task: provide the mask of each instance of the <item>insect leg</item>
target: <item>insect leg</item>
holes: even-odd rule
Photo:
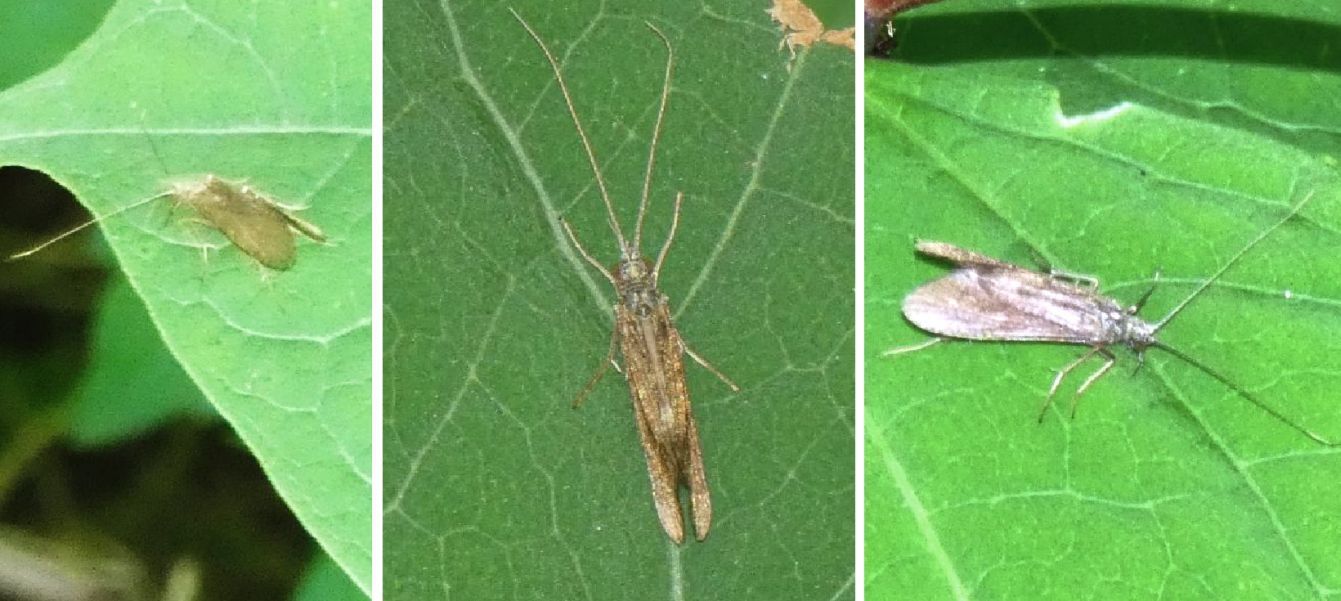
[[[677,192],[673,213],[671,228],[655,263],[652,273],[652,280],[654,284],[658,281],[660,270],[674,238],[678,225],[682,202],[683,192]]]
[[[576,236],[569,223],[560,216],[559,221],[575,247],[584,258],[615,286],[618,287],[618,283],[609,271],[585,249]]]
[[[739,392],[739,388],[736,384],[720,371],[690,348],[687,343],[681,340],[681,345],[684,350],[693,360],[716,376],[734,392]]]
[[[200,228],[213,229],[212,223],[197,217],[188,217],[179,220],[178,222],[190,227],[185,228],[194,247],[199,250],[202,265],[208,265],[210,258],[210,252],[216,249],[209,242],[205,240]],[[174,203],[171,209],[175,210],[180,204]],[[171,212],[167,216],[169,221],[172,217]]]
[[[1136,351],[1136,364],[1132,371],[1130,375],[1135,376],[1141,369],[1144,365],[1144,350]]]
[[[1085,285],[1093,290],[1099,289],[1099,282],[1097,278],[1093,276],[1049,268],[1048,273],[1052,278],[1064,280]]]
[[[1098,279],[1093,276],[1077,273],[1055,268],[1041,252],[1032,246],[1027,249],[1039,267],[1039,271],[1046,272],[1051,278],[1069,281],[1075,283],[1082,284],[1092,289],[1098,290],[1099,284]]]
[[[586,384],[573,402],[573,408],[579,407],[594,387],[602,378],[607,370],[613,365],[618,372],[619,368],[614,359],[615,355],[618,337],[618,329],[612,330],[612,332],[607,356],[601,362],[596,372],[591,376]]]
[[[205,239],[202,230],[207,231],[214,228],[213,224],[206,220],[198,217],[187,217],[179,220],[178,222],[186,225],[185,229],[192,245],[199,250],[202,265],[208,265],[211,252],[218,249]],[[175,211],[180,205],[175,202],[171,209]],[[171,220],[172,216],[170,212],[167,217]]]
[[[1039,411],[1038,420],[1041,424],[1060,384],[1066,376],[1075,368],[1098,352],[1099,347],[1094,347],[1067,365],[1059,371],[1055,377],[1043,404]]]
[[[928,348],[946,340],[945,338],[939,337],[934,337],[921,343],[893,348],[882,352],[880,356],[887,357],[921,350]]]
[[[1107,360],[1101,367],[1084,381],[1074,394],[1071,401],[1070,416],[1074,419],[1078,405],[1078,401],[1080,397],[1098,378],[1111,369],[1116,362],[1116,357],[1109,351],[1105,348],[1099,348],[1098,353],[1103,355]]]

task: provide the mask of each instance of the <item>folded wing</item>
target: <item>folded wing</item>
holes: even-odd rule
[[[1122,311],[1115,303],[1090,291],[1035,272],[1008,266],[1004,268],[975,266],[958,269],[913,291],[905,298],[902,309],[907,319],[922,330],[948,337],[982,340],[1054,341],[1061,342],[1092,343],[1109,337],[1110,321]]]

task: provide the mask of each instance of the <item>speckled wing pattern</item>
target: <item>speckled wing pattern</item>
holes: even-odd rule
[[[919,251],[962,264],[948,275],[917,288],[905,298],[902,308],[907,319],[921,329],[944,336],[967,339],[1070,342],[1088,344],[1108,339],[1111,335],[1112,322],[1123,315],[1122,308],[1113,300],[1059,279],[942,243],[936,243],[936,252],[929,252],[919,243]]]
[[[616,317],[620,346],[625,363],[625,374],[629,384],[641,443],[645,456],[655,504],[659,519],[668,536],[677,544],[683,542],[682,512],[678,498],[678,487],[682,482],[690,489],[696,539],[704,540],[711,524],[711,506],[696,423],[692,415],[684,373],[683,358],[684,346],[670,316],[668,304],[663,296],[650,316],[639,317],[623,305],[616,306]]]

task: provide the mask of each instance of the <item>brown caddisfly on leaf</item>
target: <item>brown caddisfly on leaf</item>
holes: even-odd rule
[[[169,191],[136,201],[100,217],[87,221],[52,238],[33,248],[11,256],[11,260],[29,256],[100,221],[162,198],[171,197],[178,203],[192,208],[204,223],[218,230],[238,248],[269,269],[288,270],[297,259],[293,232],[298,232],[319,243],[324,243],[327,239],[318,227],[295,216],[268,197],[246,185],[230,182],[211,175],[201,178],[174,184]]]
[[[681,483],[690,490],[696,539],[705,539],[711,523],[711,503],[697,427],[692,414],[682,358],[687,354],[737,392],[738,387],[685,343],[673,323],[667,297],[658,289],[658,277],[678,225],[683,193],[677,193],[670,231],[653,265],[641,255],[640,247],[657,144],[669,96],[674,54],[666,35],[649,23],[645,23],[667,48],[667,58],[658,113],[651,140],[643,188],[632,243],[624,237],[595,155],[572,101],[557,60],[538,35],[515,10],[508,9],[540,47],[551,66],[592,169],[612,229],[620,245],[620,261],[609,270],[585,249],[566,220],[559,220],[577,251],[614,286],[619,301],[614,305],[615,323],[607,355],[573,403],[578,406],[614,362],[616,346],[624,358],[623,373],[629,386],[638,432],[645,455],[655,506],[663,529],[676,544],[684,540],[682,511],[678,494]]]
[[[948,275],[917,288],[905,298],[902,307],[905,317],[918,328],[942,337],[975,340],[1055,342],[1090,346],[1089,350],[1057,372],[1038,416],[1041,422],[1063,379],[1075,368],[1098,353],[1106,359],[1102,366],[1083,381],[1072,397],[1070,414],[1074,415],[1078,398],[1116,363],[1116,357],[1107,347],[1120,344],[1131,348],[1142,362],[1145,350],[1151,347],[1163,349],[1216,379],[1276,419],[1322,445],[1340,445],[1307,430],[1205,364],[1159,340],[1155,336],[1170,320],[1269,234],[1297,214],[1311,197],[1310,193],[1283,218],[1262,232],[1157,322],[1148,323],[1136,315],[1154,290],[1153,285],[1133,306],[1125,308],[1116,300],[1098,293],[1096,280],[1079,276],[1038,272],[942,242],[921,241],[916,244],[917,252],[951,262],[956,268]],[[922,349],[943,340],[935,337],[926,343],[885,351],[886,356]],[[1076,279],[1090,284],[1077,286]]]
[[[196,211],[205,222],[222,232],[234,245],[266,267],[277,270],[287,270],[294,264],[296,257],[294,232],[298,232],[319,243],[326,242],[325,234],[314,225],[298,218],[249,186],[224,181],[209,174],[203,181],[180,184],[174,187],[173,196]]]

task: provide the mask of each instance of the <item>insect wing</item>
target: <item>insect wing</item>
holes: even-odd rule
[[[294,264],[296,252],[293,233],[284,214],[254,192],[236,188],[232,185],[211,177],[203,187],[188,189],[180,193],[179,199],[192,208],[207,222],[225,235],[234,245],[266,267],[277,270],[286,270]]]
[[[905,298],[902,309],[907,319],[921,329],[947,337],[983,340],[1047,341],[1089,343],[1105,341],[1111,336],[1106,322],[1123,311],[1112,301],[1041,274],[1017,268],[989,268],[976,266],[957,269],[950,274],[916,289]]]
[[[223,207],[213,200],[208,200],[195,207],[203,217],[215,226],[236,246],[266,267],[277,270],[286,270],[294,265],[296,252],[293,234],[286,221],[269,207],[251,205]]]
[[[301,219],[287,211],[280,210],[281,213],[291,227],[310,239],[319,243],[325,243],[327,239],[323,231],[316,225]]]
[[[986,255],[962,248],[949,243],[923,240],[916,243],[915,249],[921,254],[942,259],[958,265],[968,266],[972,265],[1018,269],[1023,269],[1011,264]]]
[[[676,468],[672,451],[658,442],[652,431],[650,419],[640,404],[635,401],[635,418],[639,433],[641,445],[644,451],[655,507],[663,529],[672,541],[678,544],[683,542],[683,531],[682,512],[678,499],[678,472]]]
[[[645,455],[656,509],[663,528],[671,539],[678,543],[683,540],[683,519],[677,489],[682,482],[691,489],[696,536],[700,541],[706,534],[710,523],[711,509],[696,428],[691,414],[682,358],[683,346],[670,318],[668,305],[662,302],[651,316],[638,317],[622,305],[617,308],[616,315],[621,347],[641,441]]]
[[[701,541],[705,539],[710,527],[712,513],[710,495],[703,463],[702,452],[696,422],[691,414],[687,415],[689,429],[688,433],[687,450],[689,455],[686,474],[691,494],[696,539]],[[690,408],[686,407],[687,413]]]

